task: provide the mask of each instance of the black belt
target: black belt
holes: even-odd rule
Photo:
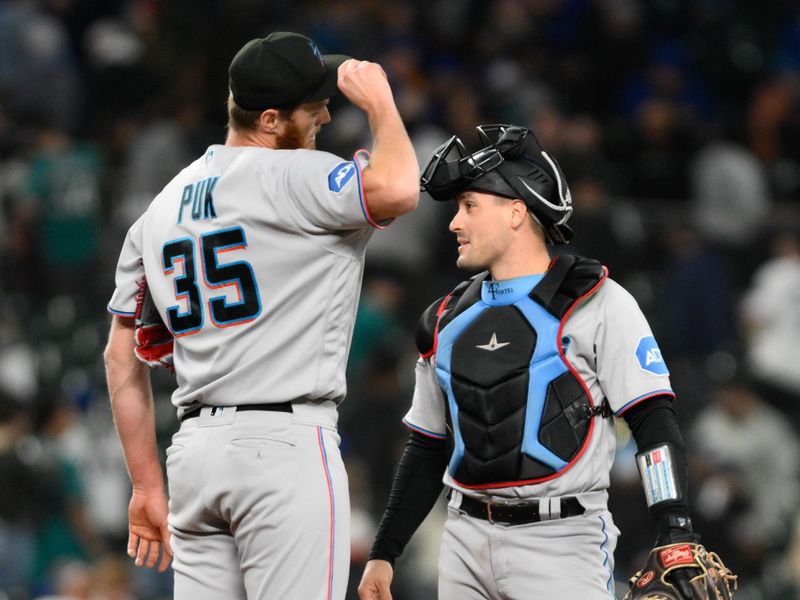
[[[274,403],[252,404],[240,405],[235,407],[237,412],[248,411],[262,411],[293,412],[292,403],[290,402],[282,402],[280,403]],[[191,410],[185,413],[180,417],[180,421],[182,422],[199,416],[203,407],[199,407]],[[212,407],[212,415],[217,407]]]
[[[457,508],[470,516],[488,521],[492,523],[497,522],[515,525],[538,522],[547,519],[555,519],[576,516],[583,514],[585,510],[576,497],[564,497],[560,499],[560,515],[550,515],[544,519],[540,513],[538,502],[523,504],[512,504],[492,502],[486,502],[462,495],[460,504]]]

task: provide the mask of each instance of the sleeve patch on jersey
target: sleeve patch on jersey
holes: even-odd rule
[[[356,166],[354,162],[350,161],[339,164],[332,170],[328,176],[328,186],[331,192],[340,193],[356,172]]]
[[[636,357],[642,369],[657,375],[668,375],[669,373],[661,352],[653,336],[647,336],[640,339],[636,349]]]

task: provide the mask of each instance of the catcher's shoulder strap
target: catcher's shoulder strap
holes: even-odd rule
[[[542,281],[531,290],[530,297],[541,305],[551,314],[560,320],[577,301],[598,287],[607,277],[607,270],[598,260],[572,255],[560,255],[554,258]],[[469,307],[480,299],[482,283],[488,278],[489,272],[485,271],[461,283],[445,297],[439,299],[428,307],[419,320],[416,333],[417,348],[422,356],[427,358],[434,353],[438,331]]]
[[[574,255],[559,255],[554,258],[544,278],[530,293],[530,297],[541,305],[560,321],[575,302],[588,294],[606,279],[608,273],[606,268],[598,260]]]
[[[435,301],[424,311],[418,323],[416,331],[416,344],[421,356],[428,359],[435,352],[436,338],[438,332],[448,322],[480,298],[481,284],[488,276],[488,271],[479,274],[459,284],[446,296]]]

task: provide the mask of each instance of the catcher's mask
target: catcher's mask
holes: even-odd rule
[[[520,126],[495,124],[477,126],[478,137],[485,147],[470,154],[458,137],[454,136],[437,148],[422,170],[421,189],[428,192],[434,200],[451,200],[464,191],[473,190],[524,201],[534,219],[543,227],[548,243],[565,244],[573,237],[573,231],[566,224],[572,213],[571,195],[564,176],[555,160],[544,151],[532,131]]]

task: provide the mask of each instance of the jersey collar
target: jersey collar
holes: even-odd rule
[[[481,298],[484,303],[491,306],[501,306],[510,305],[527,296],[531,291],[543,278],[545,274],[534,274],[500,281],[486,280],[482,282],[481,294]]]

